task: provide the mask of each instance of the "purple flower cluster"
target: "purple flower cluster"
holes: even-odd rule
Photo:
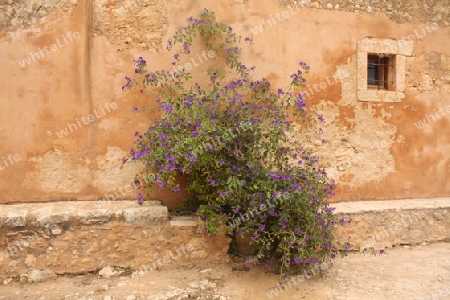
[[[146,66],[146,60],[143,59],[143,57],[139,57],[138,59],[134,60],[134,64],[135,62],[136,67],[140,68],[141,67]]]
[[[124,90],[131,87],[131,82],[132,82],[131,78],[130,78],[126,76],[125,77],[125,78],[127,82],[123,87],[122,85],[122,90]]]
[[[276,181],[281,181],[279,180],[288,181],[290,180],[294,177],[291,175],[284,174],[278,173],[270,173],[266,174],[266,177]]]

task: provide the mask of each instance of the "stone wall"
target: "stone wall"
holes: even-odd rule
[[[226,254],[231,240],[222,235],[212,238],[204,234],[202,227],[195,221],[180,219],[169,221],[167,208],[158,203],[146,203],[142,208],[133,201],[120,201],[103,204],[100,208],[96,202],[75,202],[68,205],[63,202],[43,204],[4,205],[0,214],[0,277],[27,277],[34,270],[48,270],[57,274],[76,274],[97,271],[104,267],[111,266],[147,272],[161,268],[165,265],[192,262],[198,259],[205,259],[212,262],[227,260]]]
[[[131,49],[136,48],[151,52],[159,52],[162,47],[163,38],[167,31],[169,25],[167,18],[167,6],[170,1],[164,0],[146,0],[124,1],[110,0],[110,1],[95,2],[93,9],[94,31],[95,36],[105,36],[112,44],[116,45],[118,52],[123,52]]]
[[[445,241],[450,243],[450,199],[448,198],[422,200],[424,199],[399,200],[390,202],[384,201],[375,202],[373,201],[368,201],[361,205],[345,202],[336,204],[338,215],[346,220],[351,219],[351,223],[338,227],[336,233],[339,243],[342,244],[349,242],[354,250],[374,249],[378,250],[403,245],[414,245],[432,243]]]
[[[11,27],[23,26],[25,27],[37,24],[50,13],[57,11],[60,11],[66,13],[70,13],[77,4],[77,0],[63,0],[59,1],[45,0],[0,0],[0,32]]]
[[[353,12],[358,13],[372,13],[381,12],[396,22],[403,23],[409,22],[414,23],[425,22],[436,22],[446,26],[450,25],[450,9],[447,0],[430,1],[412,0],[378,0],[373,1],[357,0],[321,0],[317,1],[313,0],[279,0],[279,3],[285,6],[295,6],[310,7],[318,9],[322,9]]]
[[[133,201],[118,201],[105,203],[74,201],[69,204],[62,202],[30,204],[0,205],[0,281],[12,277],[27,281],[35,281],[42,276],[57,274],[76,274],[101,271],[100,276],[107,276],[127,270],[136,277],[169,265],[191,263],[202,260],[208,262],[228,262],[227,252],[231,241],[222,233],[212,238],[204,234],[202,222],[192,217],[173,217],[169,220],[167,209],[158,202],[149,202],[141,207]],[[344,202],[335,204],[337,216],[346,220],[351,218],[352,222],[339,227],[336,232],[338,244],[349,242],[354,250],[368,249],[373,248],[377,250],[402,245],[412,245],[442,241],[450,241],[450,197],[431,200],[416,199],[393,201]]]

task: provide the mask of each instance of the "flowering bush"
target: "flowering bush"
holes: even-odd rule
[[[299,62],[299,69],[291,75],[291,86],[287,89],[274,89],[267,79],[253,79],[250,75],[255,67],[248,67],[241,62],[240,37],[236,35],[231,27],[216,20],[214,13],[204,9],[197,18],[188,18],[186,26],[178,28],[173,38],[168,41],[167,51],[175,51],[173,65],[182,62],[182,58],[189,55],[194,42],[202,41],[205,48],[204,53],[215,53],[214,61],[205,62],[202,68],[206,75],[194,83],[188,64],[173,71],[149,71],[147,63],[142,57],[135,60],[137,79],[128,78],[124,89],[139,88],[144,92],[150,89],[158,91],[159,96],[156,100],[161,113],[160,117],[154,120],[146,132],[136,133],[137,139],[128,159],[132,161],[142,161],[145,165],[145,170],[137,176],[137,180],[150,172],[158,174],[143,187],[146,192],[137,196],[140,203],[151,196],[152,184],[176,192],[180,191],[179,178],[184,177],[187,181],[187,190],[194,194],[199,205],[197,213],[204,221],[208,234],[216,234],[220,224],[227,224],[227,231],[233,235],[250,236],[255,250],[253,260],[276,264],[281,273],[333,258],[338,251],[334,246],[333,228],[337,223],[332,211],[325,200],[333,194],[334,185],[309,149],[296,142],[293,137],[313,132],[319,122],[323,122],[322,117],[306,110],[305,95],[296,93],[296,88],[305,84],[304,74],[310,69],[304,62]],[[246,37],[245,42],[252,43],[250,39]]]

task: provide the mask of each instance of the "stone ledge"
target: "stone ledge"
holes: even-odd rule
[[[450,197],[441,197],[437,198],[424,198],[402,199],[398,199],[374,201],[345,202],[332,203],[329,205],[335,207],[335,213],[357,213],[372,212],[390,210],[402,210],[425,209],[429,209],[450,208]]]
[[[358,41],[358,51],[373,53],[394,54],[398,55],[411,56],[413,51],[413,42],[408,40],[403,40],[391,38],[382,38],[366,37]]]
[[[175,216],[177,217],[172,217],[172,219],[170,221],[170,225],[176,227],[195,227],[199,225],[200,225],[200,223],[196,217],[184,216]]]
[[[367,89],[365,90],[359,90],[358,93],[358,101],[367,102],[383,102],[396,103],[401,102],[401,100],[405,98],[405,93],[400,91],[373,90]]]
[[[1,205],[0,216],[0,228],[33,227],[44,227],[48,225],[84,225],[101,224],[116,220],[123,220],[125,224],[130,226],[137,225],[148,225],[155,222],[168,220],[168,212],[167,207],[161,205],[159,201],[148,201],[143,206],[139,206],[135,200],[122,200],[105,202],[97,201],[75,201],[59,202],[37,203],[26,203],[7,205]]]

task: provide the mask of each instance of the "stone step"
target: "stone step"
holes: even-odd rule
[[[149,225],[156,221],[168,221],[168,212],[167,207],[161,205],[160,201],[150,201],[146,202],[141,206],[137,204],[136,200],[122,200],[120,201],[73,201],[57,202],[35,203],[24,203],[8,205],[0,205],[0,228],[37,227],[44,227],[49,225],[58,224],[59,226],[68,225],[87,225],[100,224],[114,220],[123,220],[125,225]]]

